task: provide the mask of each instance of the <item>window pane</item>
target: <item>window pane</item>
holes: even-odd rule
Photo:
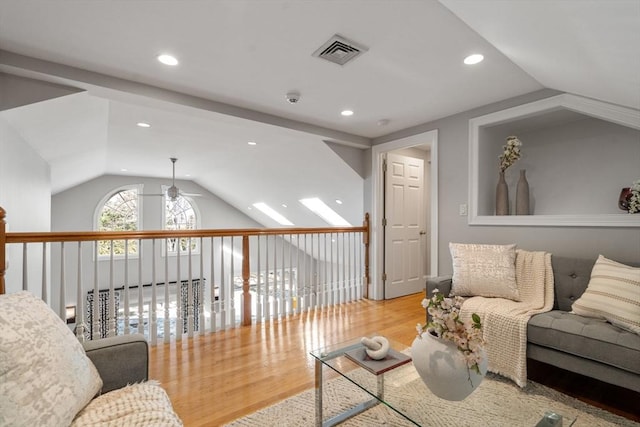
[[[191,230],[196,229],[196,216],[194,208],[188,200],[181,196],[172,201],[168,198],[165,198],[165,229],[170,230]],[[182,239],[168,239],[167,244],[167,252],[176,252],[178,243],[181,251],[188,251],[189,240],[191,243],[191,251],[197,250],[197,239],[180,238]]]
[[[138,228],[138,193],[136,189],[129,189],[117,192],[104,204],[100,214],[98,226],[98,231],[136,231]],[[112,245],[114,255],[125,255],[125,240],[118,241],[99,241],[99,255],[110,255]],[[138,243],[135,239],[128,242],[128,248],[129,254],[138,254]]]

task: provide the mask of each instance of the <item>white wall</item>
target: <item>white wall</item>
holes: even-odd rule
[[[438,205],[439,257],[439,274],[450,274],[452,270],[450,253],[448,247],[448,242],[491,243],[502,244],[515,243],[521,248],[529,250],[545,250],[557,255],[596,258],[599,253],[622,262],[640,260],[640,228],[562,227],[484,226],[470,226],[467,222],[467,216],[459,216],[459,204],[468,204],[469,120],[472,118],[555,95],[557,91],[543,90],[461,113],[376,139],[374,145],[437,129],[438,133],[438,157],[439,201]],[[566,162],[566,174],[584,174],[584,162]]]
[[[7,232],[37,231],[49,231],[51,222],[51,194],[50,171],[48,164],[21,138],[2,117],[0,112],[0,205],[7,213]],[[8,269],[5,276],[7,288],[7,292],[15,292],[22,289],[22,248],[12,245],[7,248]],[[28,256],[32,262],[29,266],[28,277],[37,277],[40,284],[42,276],[41,261],[41,249],[32,248]],[[41,287],[31,289],[37,296],[42,296]]]

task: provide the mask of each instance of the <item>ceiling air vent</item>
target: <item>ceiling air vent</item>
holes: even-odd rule
[[[351,41],[341,36],[336,34],[312,54],[314,56],[325,59],[336,64],[343,65],[368,50],[368,48]]]

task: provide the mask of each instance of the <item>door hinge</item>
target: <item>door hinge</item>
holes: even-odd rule
[[[387,163],[386,159],[384,160],[383,161],[382,166],[383,172],[387,173]]]
[[[382,226],[385,227],[387,226],[387,220],[388,219],[384,218],[382,220]]]
[[[383,282],[387,280],[387,275],[388,274],[384,273],[383,272],[382,277]]]

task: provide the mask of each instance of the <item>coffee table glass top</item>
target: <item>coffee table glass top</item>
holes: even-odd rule
[[[317,349],[310,352],[315,360],[316,368],[316,426],[326,426],[335,425],[378,404],[386,406],[395,420],[393,425],[413,425],[426,426],[431,425],[429,414],[430,408],[425,409],[425,405],[413,404],[411,400],[418,396],[430,396],[438,401],[438,411],[446,410],[455,413],[465,406],[464,402],[448,402],[435,397],[421,380],[411,361],[403,364],[398,361],[397,366],[387,369],[375,369],[379,365],[374,363],[372,368],[359,360],[358,356],[364,347],[358,338]],[[553,426],[553,417],[545,419],[545,412],[506,413],[498,411],[496,416],[502,421],[513,420],[514,425],[529,426]],[[327,408],[327,403],[323,401],[323,394],[331,387],[334,380],[342,383],[342,387],[349,390],[349,402],[357,401],[353,408]],[[408,354],[407,345],[389,339],[391,349],[396,351],[395,355]],[[575,422],[574,418],[563,415],[561,427],[571,426]],[[377,335],[372,333],[369,337]]]

